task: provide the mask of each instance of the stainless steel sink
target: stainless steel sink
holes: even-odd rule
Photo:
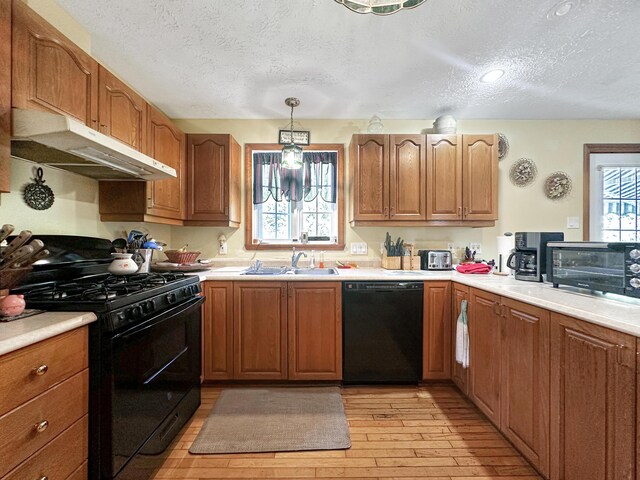
[[[241,272],[240,275],[258,275],[262,276],[269,275],[278,275],[287,273],[288,267],[261,267],[258,269],[250,268]]]
[[[334,268],[301,268],[295,269],[293,271],[294,274],[303,275],[338,275],[338,271]]]

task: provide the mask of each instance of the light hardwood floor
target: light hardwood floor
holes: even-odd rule
[[[443,386],[430,387],[344,388],[342,393],[350,428],[352,446],[349,450],[279,453],[216,455],[190,455],[188,449],[223,388],[203,387],[202,405],[173,443],[161,468],[155,472],[154,479],[170,479],[191,480],[225,478],[353,478],[457,480],[471,479],[532,480],[542,479],[477,409],[453,387]]]

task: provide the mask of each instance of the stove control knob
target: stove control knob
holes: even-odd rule
[[[635,260],[640,259],[640,249],[632,249],[629,253],[630,258]]]
[[[137,318],[141,317],[143,313],[142,311],[142,307],[138,305],[132,308],[132,313],[133,317]]]
[[[142,304],[142,307],[145,313],[149,313],[154,311],[155,309],[155,305],[153,301],[154,300],[149,300]]]
[[[171,304],[176,303],[177,299],[176,293],[170,293],[166,295],[166,299],[170,305]]]
[[[630,281],[631,288],[632,287],[636,289],[640,288],[640,279],[636,278],[632,278]]]
[[[630,271],[635,274],[639,273],[640,271],[640,265],[638,264],[631,264],[629,267]]]

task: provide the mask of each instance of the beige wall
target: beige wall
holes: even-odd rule
[[[439,227],[417,228],[383,227],[346,227],[346,243],[366,241],[369,247],[369,257],[379,257],[379,245],[388,229],[394,237],[400,236],[422,248],[446,247],[448,241],[460,248],[471,242],[481,242],[484,257],[488,259],[495,257],[495,237],[505,231],[531,230],[564,231],[567,239],[581,239],[582,229],[566,231],[566,216],[579,216],[582,224],[582,152],[584,143],[637,142],[640,137],[640,121],[610,121],[538,120],[534,121],[490,120],[459,120],[458,133],[484,133],[503,132],[507,137],[511,146],[509,156],[500,163],[499,198],[499,220],[494,228],[445,228]],[[279,128],[285,126],[287,120],[228,120],[184,119],[175,121],[187,133],[231,133],[240,144],[274,142]],[[172,227],[172,239],[175,244],[189,243],[190,247],[200,249],[205,256],[216,255],[217,235],[223,232],[229,240],[229,257],[251,257],[254,253],[244,251],[244,231],[218,228],[186,228]],[[367,120],[302,120],[302,126],[310,130],[313,143],[343,143],[347,148],[352,134],[366,131]],[[542,190],[545,176],[559,170],[565,170],[573,180],[573,190],[568,198],[556,202],[546,199]],[[524,188],[515,187],[508,181],[508,171],[512,162],[521,157],[533,158],[538,167],[538,178],[532,186]],[[387,133],[419,133],[431,127],[432,120],[391,121],[382,119]],[[285,254],[259,252],[259,258],[279,257],[285,258]],[[344,258],[346,253],[329,253],[328,258]]]

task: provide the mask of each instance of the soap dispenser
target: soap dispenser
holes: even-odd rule
[[[316,251],[312,250],[310,255],[309,268],[314,269],[312,268],[316,268],[315,253],[315,252]]]

